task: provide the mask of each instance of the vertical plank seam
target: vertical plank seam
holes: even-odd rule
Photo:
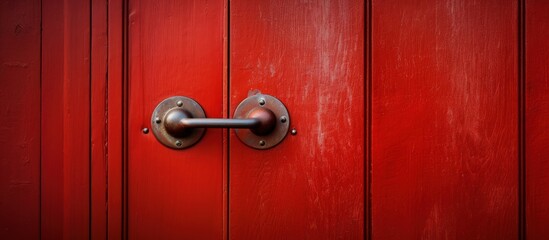
[[[42,162],[43,158],[42,149],[42,143],[43,143],[42,139],[43,133],[42,135],[43,105],[42,98],[43,72],[42,70],[43,66],[43,8],[43,1],[41,0],[40,3],[40,47],[39,51],[40,65],[39,69],[40,73],[39,80],[40,96],[40,113],[39,136],[39,151],[40,155],[39,168],[39,197],[38,201],[39,207],[38,206],[39,212],[39,239],[42,239],[42,178]]]
[[[518,211],[519,215],[519,228],[518,230],[519,234],[518,239],[526,239],[526,163],[526,150],[525,139],[526,135],[525,120],[525,111],[526,93],[525,89],[526,83],[525,81],[526,77],[525,67],[526,68],[526,58],[525,46],[526,42],[525,15],[525,0],[518,0],[518,65],[518,105],[519,117],[518,121],[519,143],[518,153],[519,171],[518,175],[519,177],[518,181],[519,197],[519,207]]]
[[[122,126],[122,160],[122,209],[122,239],[128,239],[128,225],[129,227],[128,220],[128,147],[127,149],[128,141],[127,131],[128,123],[128,87],[129,81],[128,54],[129,40],[128,36],[129,28],[129,0],[123,0],[122,13],[122,32],[123,36],[122,43],[122,68],[123,66],[122,75]]]
[[[89,20],[88,24],[89,30],[88,32],[89,36],[89,47],[88,45],[89,62],[88,69],[89,67],[88,86],[88,110],[89,114],[88,123],[88,137],[89,135],[88,144],[88,149],[89,153],[88,160],[88,208],[88,239],[92,239],[92,210],[93,206],[92,201],[92,173],[93,175],[92,167],[93,151],[92,146],[93,142],[92,129],[93,120],[92,101],[92,94],[94,93],[92,90],[92,79],[94,75],[92,67],[93,61],[92,44],[93,46],[92,26],[93,28],[93,0],[89,0],[89,5],[88,3],[89,11]]]
[[[104,171],[105,177],[105,224],[105,239],[108,239],[109,233],[109,206],[108,202],[109,196],[109,190],[108,186],[109,178],[108,170],[109,168],[108,159],[109,159],[108,152],[108,135],[109,126],[108,128],[109,114],[109,93],[109,86],[108,82],[109,78],[109,56],[110,46],[109,29],[110,25],[109,18],[109,0],[105,0],[105,4],[106,9],[105,16],[106,20],[105,31],[106,36],[105,57],[105,90],[104,97],[105,95],[104,120],[104,127],[105,131],[104,138],[104,155],[105,167]]]
[[[365,130],[365,145],[365,163],[366,161],[364,174],[365,174],[365,215],[365,239],[372,239],[372,208],[371,195],[372,197],[371,188],[371,183],[372,175],[371,177],[372,161],[371,155],[372,139],[371,135],[372,123],[372,80],[372,54],[372,0],[365,1],[365,22],[366,26],[365,39],[365,78],[366,82],[365,87],[365,102],[366,108],[365,115],[366,113],[365,122],[366,125]]]
[[[230,62],[231,56],[231,32],[230,17],[231,11],[230,4],[230,0],[227,0],[227,8],[226,12],[227,16],[226,18],[227,24],[226,22],[227,34],[227,73],[227,101],[227,111],[226,113],[228,118],[230,118],[231,106],[231,96],[230,92],[231,86],[231,60]],[[226,130],[227,134],[227,178],[227,228],[226,239],[230,239],[230,195],[231,190],[230,189],[230,157],[231,153],[230,142],[231,137],[230,136],[230,130]]]

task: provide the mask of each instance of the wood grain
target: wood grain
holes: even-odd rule
[[[249,91],[257,90],[276,97],[284,103],[290,112],[291,128],[297,129],[297,136],[288,135],[281,144],[269,150],[255,150],[246,146],[231,132],[229,152],[230,186],[229,230],[231,239],[361,239],[364,234],[364,125],[364,2],[348,0],[328,1],[230,1],[230,104],[232,113],[240,102],[248,96]]]
[[[91,0],[91,7],[91,101],[91,182],[90,189],[91,193],[90,218],[91,239],[107,239],[107,213],[108,209],[107,198],[107,182],[108,178],[107,173],[107,115],[107,68],[108,64],[107,57],[108,42],[107,27],[107,6],[108,2],[103,0]]]
[[[42,160],[41,179],[42,184],[41,187],[42,194],[41,203],[41,230],[43,239],[61,239],[63,235],[64,218],[63,214],[64,198],[64,192],[63,181],[64,173],[63,164],[64,160],[63,156],[64,148],[64,120],[63,116],[64,106],[64,72],[65,68],[64,59],[64,39],[63,35],[64,27],[64,9],[62,1],[47,1],[42,7],[43,11],[42,26],[43,30],[42,39],[42,93],[42,97],[41,101],[42,107],[41,126],[42,124],[42,143],[41,156]]]
[[[123,44],[127,27],[125,25],[127,17],[125,14],[123,0],[109,0],[107,13],[108,15],[108,28],[107,33],[108,37],[107,76],[107,109],[108,113],[107,120],[107,205],[107,229],[108,239],[122,239],[125,235],[124,228],[124,215],[123,168],[124,130],[123,116],[125,107],[123,102],[124,94],[124,70],[127,65],[127,61],[123,57],[127,51],[125,43]]]
[[[37,239],[40,235],[40,71],[40,1],[24,1],[14,0],[0,2],[0,115],[2,119],[0,126],[0,239]]]
[[[42,63],[42,171],[41,186],[42,196],[41,201],[42,239],[87,239],[90,234],[90,78],[90,2],[62,1],[44,1],[43,10]]]
[[[526,213],[527,235],[528,239],[546,239],[549,235],[549,187],[549,133],[548,129],[549,117],[549,23],[549,1],[529,0],[526,4],[526,174]]]
[[[88,239],[90,234],[90,155],[90,116],[90,70],[90,3],[83,1],[67,1],[65,6],[64,39],[64,81],[64,129],[64,160],[63,164],[64,174],[63,182],[64,190],[64,237],[68,239]]]
[[[517,1],[460,1],[374,0],[372,7],[372,52],[372,140],[372,239],[516,239],[518,235],[518,147],[517,12]]]
[[[219,239],[224,236],[223,215],[224,204],[223,155],[224,143],[222,129],[209,129],[199,143],[185,150],[175,150],[167,148],[157,141],[152,133],[143,135],[143,127],[150,128],[150,117],[157,104],[166,98],[173,96],[185,96],[195,99],[204,109],[208,117],[223,117],[223,111],[223,75],[224,0],[202,1],[180,1],[160,2],[149,0],[130,0],[129,5],[129,40],[128,119],[127,131],[128,139],[127,179],[128,237],[132,239]]]

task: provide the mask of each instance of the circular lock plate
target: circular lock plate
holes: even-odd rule
[[[276,125],[272,132],[263,136],[255,135],[250,129],[235,129],[237,137],[245,144],[250,147],[257,149],[268,149],[273,147],[280,143],[285,137],[287,135],[290,124],[290,119],[288,111],[281,101],[272,96],[263,94],[258,94],[249,97],[242,101],[235,110],[234,117],[236,119],[243,119],[247,118],[249,113],[256,108],[259,107],[268,109],[272,111],[276,117]]]
[[[166,115],[171,109],[180,108],[187,110],[191,114],[193,118],[205,118],[205,113],[202,108],[197,102],[190,98],[181,96],[175,96],[166,99],[157,105],[157,106],[153,112],[151,119],[151,128],[153,133],[159,142],[168,147],[175,149],[182,149],[190,147],[199,141],[204,134],[205,130],[204,128],[199,128],[193,129],[187,136],[179,138],[174,137],[167,133],[164,123],[166,120]]]

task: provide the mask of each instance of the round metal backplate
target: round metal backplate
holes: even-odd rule
[[[249,113],[254,109],[259,107],[262,108],[266,108],[270,110],[275,114],[277,121],[274,130],[268,134],[263,136],[255,135],[250,129],[235,129],[236,134],[242,142],[250,147],[257,149],[268,149],[273,147],[280,143],[285,137],[287,135],[290,124],[290,119],[288,111],[281,101],[272,96],[263,94],[257,94],[247,98],[240,103],[236,109],[234,115],[234,119],[240,119],[247,118]]]
[[[201,106],[197,102],[190,98],[181,96],[175,96],[166,99],[159,103],[153,112],[151,119],[151,128],[154,135],[160,143],[168,147],[175,149],[182,149],[190,147],[199,141],[205,132],[205,128],[199,128],[193,129],[187,136],[179,138],[174,137],[167,133],[164,124],[167,112],[172,109],[177,108],[181,108],[186,110],[191,114],[193,118],[205,118],[205,113]]]

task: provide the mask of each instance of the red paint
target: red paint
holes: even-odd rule
[[[518,235],[518,110],[517,1],[496,0],[475,2],[469,1],[401,1],[373,1],[372,8],[372,225],[372,239],[516,239]]]
[[[526,170],[526,192],[527,210],[526,214],[527,234],[528,239],[546,239],[549,235],[549,186],[549,132],[547,128],[549,121],[549,67],[549,44],[548,40],[549,36],[549,5],[548,1],[530,0],[526,2]]]
[[[176,95],[191,97],[201,104],[208,117],[223,117],[223,52],[224,2],[220,0],[195,2],[187,1],[160,2],[148,0],[133,0],[129,2],[128,42],[128,68],[127,169],[127,225],[128,237],[132,239],[218,239],[223,237],[224,181],[224,151],[223,131],[219,129],[209,129],[199,143],[188,149],[180,151],[167,148],[157,141],[152,133],[143,134],[142,128],[150,128],[150,117],[156,105],[164,99]]]
[[[90,209],[90,197],[89,193],[90,179],[90,64],[90,29],[88,24],[90,17],[90,4],[85,2],[69,2],[64,3],[66,9],[64,28],[64,46],[71,46],[64,53],[64,85],[63,138],[63,159],[63,206],[64,224],[63,233],[65,238],[72,239],[81,239],[88,238],[90,231],[89,213]]]
[[[35,239],[39,237],[40,219],[40,59],[40,1],[1,1],[0,6],[0,114],[2,118],[0,124],[0,239]]]
[[[107,41],[108,37],[107,32],[107,2],[103,1],[92,1],[91,12],[92,19],[91,38],[91,111],[91,198],[91,232],[90,239],[105,239],[107,236],[107,213],[108,209],[107,200],[107,140],[107,78]]]
[[[233,239],[361,239],[364,234],[364,85],[364,1],[273,1],[232,1],[230,5],[230,104],[232,113],[240,102],[247,97],[250,90],[258,89],[263,93],[275,96],[283,102],[290,112],[291,126],[299,132],[294,136],[289,134],[281,144],[269,150],[255,150],[246,146],[231,132],[229,151],[230,155],[229,237]]]
[[[89,26],[90,14],[89,3],[81,2],[65,2],[45,1],[42,9],[44,14],[43,22],[42,49],[42,131],[42,161],[41,236],[45,239],[84,239],[88,237],[90,232],[90,174],[90,31]]]
[[[64,204],[63,195],[63,178],[64,174],[63,165],[64,160],[63,156],[64,140],[63,135],[59,132],[64,126],[63,112],[64,106],[64,52],[64,41],[63,37],[64,21],[64,9],[62,1],[48,1],[42,6],[43,14],[42,26],[43,30],[42,37],[42,91],[42,97],[41,102],[42,106],[41,133],[42,144],[41,148],[41,193],[41,236],[45,239],[61,239],[63,236],[63,208]]]
[[[528,239],[544,239],[549,233],[546,226],[549,221],[549,173],[546,124],[549,120],[548,69],[549,5],[540,0],[527,0],[525,14],[526,42],[522,42],[518,1],[451,1],[374,0],[367,2],[355,0],[312,1],[230,1],[219,0],[158,2],[149,0],[73,1],[10,1],[0,3],[0,103],[4,111],[0,137],[0,239],[104,239],[138,238],[215,239],[324,239],[360,239],[372,233],[372,239],[515,239],[519,234],[519,197],[525,200]],[[230,117],[249,91],[256,89],[281,99],[289,109],[296,136],[289,135],[278,147],[264,151],[250,149],[239,141],[232,130],[210,129],[198,144],[184,151],[169,150],[155,140],[152,133],[142,134],[157,103],[171,95],[191,96],[203,106],[209,117]],[[526,155],[526,196],[519,196],[519,160]],[[525,93],[520,87],[521,61],[525,61]],[[526,111],[525,127],[518,122],[521,111]],[[521,59],[519,44],[526,48],[526,59]],[[520,127],[526,128],[526,138],[521,140]],[[526,95],[525,110],[518,97]],[[371,183],[365,174],[371,170]]]
[[[124,198],[123,187],[123,120],[123,79],[124,61],[123,57],[126,50],[123,44],[124,35],[123,18],[123,1],[120,0],[108,1],[108,23],[107,36],[108,34],[107,73],[107,115],[107,195],[107,220],[106,224],[107,228],[108,239],[119,239],[123,237],[124,230],[123,212],[124,208],[122,203]]]

